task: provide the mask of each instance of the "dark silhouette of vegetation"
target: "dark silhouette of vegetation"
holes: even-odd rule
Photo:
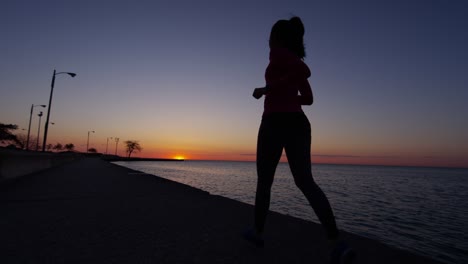
[[[89,148],[88,151],[90,153],[97,153],[97,149],[95,148]]]
[[[22,148],[26,148],[27,136],[23,134],[20,134],[16,135],[17,140],[16,145],[18,147],[24,149]],[[30,148],[28,149],[32,149],[32,145],[30,141]]]
[[[139,141],[132,140],[128,140],[124,142],[126,146],[126,151],[128,154],[129,159],[131,155],[134,151],[140,152],[142,149],[142,148],[138,142]]]
[[[20,143],[17,138],[16,135],[13,134],[12,131],[18,129],[18,126],[13,124],[6,124],[0,123],[0,143],[5,144],[20,144]]]
[[[26,148],[27,138],[27,136],[23,134],[17,134],[19,135],[15,135],[17,139],[17,141],[13,144],[17,147],[22,149]],[[29,149],[34,149],[36,144],[32,142],[36,142],[36,138],[32,139],[30,136]]]
[[[61,151],[63,149],[63,145],[61,143],[57,143],[54,147],[53,145],[53,149],[57,151]]]
[[[33,135],[30,135],[29,140],[29,145],[28,149],[26,145],[28,141],[27,139],[27,135],[23,134],[18,134],[16,135],[17,141],[13,144],[17,147],[23,149],[27,149],[32,150],[36,149],[37,141],[37,137]]]
[[[47,151],[51,151],[53,148],[54,147],[53,144],[47,144],[46,147]]]
[[[42,146],[43,145],[39,144],[36,143],[35,151],[39,151],[42,147]]]
[[[67,144],[63,147],[68,151],[73,151],[75,147],[73,143],[68,143],[70,144]]]

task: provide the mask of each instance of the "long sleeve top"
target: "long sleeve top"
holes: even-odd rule
[[[265,78],[268,89],[265,96],[263,117],[264,116],[277,112],[302,112],[301,105],[310,105],[313,101],[313,97],[311,88],[307,79],[309,78],[311,74],[307,65],[295,54],[284,48],[272,48],[270,52],[270,61],[265,73]]]

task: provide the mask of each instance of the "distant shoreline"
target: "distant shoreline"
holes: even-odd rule
[[[185,161],[182,159],[173,159],[155,158],[140,158],[136,157],[132,158],[124,157],[102,157],[102,159],[110,162],[129,161]]]

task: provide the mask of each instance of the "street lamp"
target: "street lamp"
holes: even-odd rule
[[[45,127],[44,136],[43,142],[42,151],[45,152],[45,149],[47,138],[48,129],[49,121],[51,106],[52,102],[53,92],[55,80],[55,76],[59,74],[67,74],[72,77],[75,77],[76,75],[75,73],[67,72],[58,72],[57,74],[55,68],[54,70],[51,85],[51,90],[50,94],[48,111],[47,116]]]
[[[31,106],[30,115],[28,131],[26,146],[26,150],[29,150],[29,146],[30,132],[32,118],[33,110],[34,107],[40,106],[44,108],[47,106],[45,105],[36,105],[32,104]]]
[[[107,155],[108,151],[108,145],[109,139],[114,139],[112,137],[108,137],[107,140],[106,146],[106,150],[105,154]]]
[[[36,151],[40,150],[39,149],[39,142],[40,130],[41,122],[41,118],[43,114],[42,110],[38,115],[39,117],[38,133],[37,136]]]
[[[119,138],[115,138],[116,146],[115,152],[115,156],[117,156],[117,148],[119,140]]]
[[[90,133],[95,133],[95,131],[88,131],[87,148],[86,146],[86,150],[88,151],[86,151],[88,154],[89,150],[89,141]]]

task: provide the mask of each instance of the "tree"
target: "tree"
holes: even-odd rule
[[[17,140],[15,143],[16,146],[23,149],[27,149],[26,148],[30,150],[36,149],[37,141],[37,137],[33,135],[30,135],[29,142],[29,147],[25,145],[28,142],[27,137],[27,135],[23,134],[17,134],[16,136]]]
[[[131,154],[135,151],[141,152],[142,148],[138,142],[139,141],[132,140],[128,140],[123,143],[126,145],[126,151],[128,154],[128,158],[130,158]]]
[[[64,148],[68,151],[73,151],[75,147],[73,143],[68,143],[70,144],[66,144]]]
[[[15,145],[18,147],[23,149],[26,148],[27,136],[23,134],[18,134],[17,136],[16,134],[17,141]],[[32,149],[32,141],[30,141],[29,144],[29,149]],[[36,142],[35,140],[34,142]]]
[[[63,149],[63,145],[61,143],[57,143],[54,147],[53,145],[53,149],[57,151],[61,151]]]
[[[17,138],[11,131],[14,130],[18,129],[18,126],[13,124],[6,124],[0,123],[0,143],[5,144],[13,142],[15,144],[20,144],[20,143]]]
[[[14,142],[9,145],[14,145],[16,147],[21,149],[25,149],[26,143],[26,137],[25,137],[21,134],[19,135],[14,135],[16,136],[16,140]]]
[[[89,148],[88,151],[90,153],[97,153],[97,149],[95,148]]]
[[[50,143],[46,145],[46,147],[47,151],[51,151],[53,148],[54,147],[52,143],[51,145]]]

